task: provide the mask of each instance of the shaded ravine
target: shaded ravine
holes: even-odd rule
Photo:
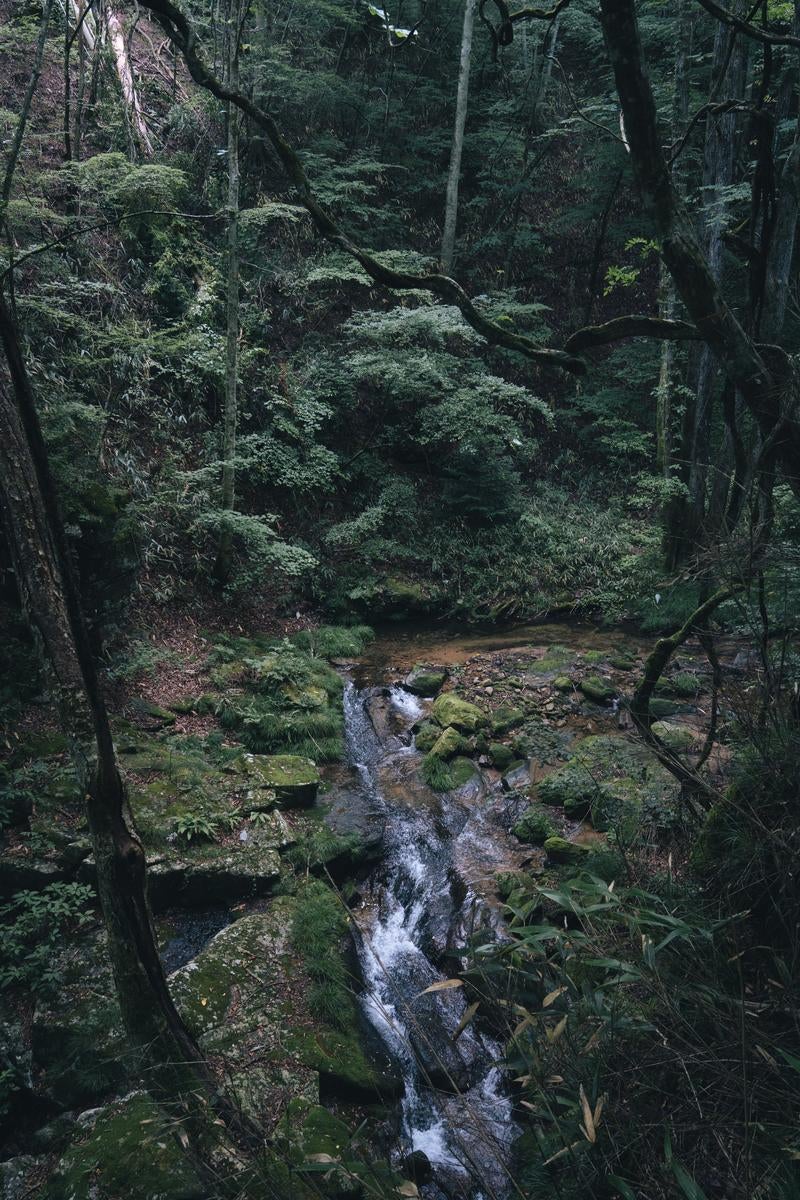
[[[454,795],[437,796],[416,784],[406,798],[395,783],[388,797],[382,784],[386,776],[408,778],[418,758],[409,727],[424,713],[423,703],[401,688],[359,690],[348,680],[344,696],[347,754],[371,802],[382,807],[386,817],[385,857],[371,878],[371,896],[356,916],[360,965],[365,985],[361,1000],[365,1015],[401,1072],[405,1088],[401,1103],[398,1158],[421,1151],[431,1164],[435,1186],[429,1194],[469,1196],[474,1200],[497,1200],[508,1193],[508,1158],[515,1131],[511,1104],[498,1063],[502,1048],[469,1025],[456,1037],[466,1006],[460,987],[421,995],[425,989],[447,977],[441,969],[446,960],[448,974],[457,969],[466,931],[487,917],[482,900],[466,884],[456,866],[457,842],[470,821],[469,808]],[[379,738],[368,708],[379,693],[383,718]],[[472,805],[486,803],[473,795]]]

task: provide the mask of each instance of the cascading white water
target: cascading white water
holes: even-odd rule
[[[501,1048],[469,1027],[453,1039],[466,1006],[459,989],[419,995],[443,977],[424,949],[433,936],[430,926],[432,914],[445,912],[445,926],[450,929],[477,902],[470,890],[457,906],[452,901],[453,847],[444,798],[441,814],[397,806],[387,808],[387,851],[377,879],[378,904],[362,922],[360,958],[366,989],[362,999],[365,1014],[402,1072],[405,1086],[401,1115],[401,1152],[423,1151],[437,1174],[460,1180],[474,1200],[505,1194],[506,1160],[511,1140],[516,1132],[501,1072],[496,1066]],[[409,748],[385,747],[374,731],[362,694],[348,681],[344,700],[348,756],[373,800],[382,801],[378,770],[409,754]],[[394,687],[387,694],[392,709],[409,727],[425,712],[422,703],[408,691]]]

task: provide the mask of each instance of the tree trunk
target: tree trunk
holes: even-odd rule
[[[54,0],[44,0],[41,20],[31,72],[21,105],[4,170],[2,188],[0,192],[0,219],[4,219],[11,191],[12,181],[21,149],[34,95],[40,77],[49,24],[51,18]]]
[[[601,0],[602,23],[624,117],[635,174],[645,206],[660,241],[662,256],[694,325],[748,408],[770,446],[770,463],[764,466],[768,473],[774,460],[785,466],[787,482],[800,494],[796,465],[800,458],[800,428],[795,420],[796,394],[795,372],[786,354],[778,348],[755,344],[726,302],[673,185],[660,140],[654,100],[646,70],[633,0]]]
[[[228,166],[226,294],[226,354],[223,455],[221,502],[222,515],[217,555],[213,573],[216,580],[223,584],[230,580],[233,533],[225,515],[235,510],[235,461],[238,407],[239,278],[238,237],[240,179],[239,160],[239,113],[229,101],[227,108],[227,144]],[[233,89],[238,87],[239,30],[239,4],[231,0],[227,37],[226,83]]]
[[[106,23],[115,64],[122,91],[123,100],[135,141],[141,152],[148,156],[153,154],[153,146],[149,131],[142,111],[128,52],[124,30],[120,17],[112,6],[108,5],[106,9]]]
[[[146,893],[146,863],[141,843],[126,821],[127,793],[118,766],[108,716],[100,687],[45,447],[15,325],[0,296],[0,334],[8,370],[0,374],[0,505],[23,604],[40,639],[53,684],[53,691],[87,809],[110,959],[124,1024],[146,1084],[173,1119],[180,1122],[196,1164],[217,1191],[220,1171],[231,1177],[242,1163],[230,1137],[249,1150],[258,1146],[259,1136],[229,1103],[172,1003],[156,944]]]
[[[472,41],[476,0],[465,0],[455,117],[446,195],[445,216],[441,252],[441,265],[445,274],[450,274],[453,264],[458,208],[458,199],[464,135],[467,114]]]

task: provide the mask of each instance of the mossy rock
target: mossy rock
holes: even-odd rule
[[[435,697],[448,678],[448,673],[445,669],[425,668],[416,668],[404,679],[404,687],[412,693],[422,697]]]
[[[178,1143],[175,1132],[146,1093],[138,1092],[110,1105],[87,1120],[85,1137],[78,1137],[63,1156],[53,1175],[39,1194],[42,1200],[115,1200],[124,1196],[126,1200],[204,1200],[208,1191],[195,1174],[185,1153]]]
[[[525,719],[525,715],[522,709],[508,706],[499,706],[491,716],[491,731],[496,736],[504,736],[523,723]]]
[[[622,835],[627,842],[634,836],[641,818],[642,800],[641,786],[634,779],[625,777],[601,784],[591,800],[591,817],[594,828],[600,832],[607,832],[611,830]]]
[[[652,724],[652,732],[663,741],[669,750],[680,753],[692,750],[697,741],[697,735],[694,730],[684,726],[664,721],[657,721]]]
[[[589,676],[580,681],[579,688],[587,698],[594,703],[601,705],[606,705],[618,694],[612,684],[598,676]]]
[[[556,836],[556,829],[545,813],[539,807],[532,805],[522,815],[513,827],[512,833],[521,841],[538,845],[543,845],[550,838]]]
[[[607,656],[606,652],[599,650],[589,650],[584,653],[583,658],[586,663],[591,664],[598,664],[607,661]]]
[[[697,696],[702,689],[702,682],[697,675],[690,672],[677,672],[669,676],[662,677],[656,686],[656,693],[674,697],[691,699]]]
[[[608,811],[622,799],[643,803],[647,801],[657,806],[670,805],[678,801],[679,786],[672,776],[661,766],[653,753],[640,743],[620,736],[592,735],[578,743],[569,761],[538,784],[538,799],[544,804],[564,806],[567,815],[577,818],[585,816],[598,804],[598,814],[602,814],[604,798]]]
[[[544,657],[529,663],[528,670],[537,675],[542,675],[556,673],[564,668],[566,664],[573,661],[576,656],[576,652],[565,646],[558,644],[554,644],[547,648]]]
[[[452,777],[451,790],[458,790],[464,787],[472,781],[477,779],[477,772],[474,763],[468,758],[462,756],[456,758],[449,764]]]
[[[556,865],[576,865],[586,858],[589,852],[588,847],[569,841],[562,837],[554,836],[547,839],[544,843],[544,848],[548,861]]]
[[[614,654],[609,655],[608,660],[609,664],[617,670],[627,672],[636,669],[636,660],[629,656],[624,654]]]
[[[495,874],[495,883],[496,891],[501,900],[505,901],[509,900],[513,893],[525,891],[529,886],[531,881],[529,876],[520,871],[508,871]]]
[[[498,771],[505,772],[515,760],[516,756],[511,748],[501,743],[490,743],[488,753],[492,764]]]
[[[134,712],[146,722],[148,728],[155,730],[174,725],[176,721],[176,716],[174,712],[167,708],[162,707],[152,702],[142,698],[137,698],[132,701],[131,706]]]
[[[426,755],[432,749],[442,732],[441,727],[432,721],[425,721],[420,724],[415,736],[415,744],[418,751]]]
[[[324,688],[312,684],[300,685],[287,683],[282,685],[279,690],[287,707],[303,709],[318,709],[326,707],[328,703],[328,694]]]
[[[464,739],[455,727],[451,726],[442,731],[430,751],[430,755],[443,761],[448,761],[464,750],[465,746]]]
[[[479,728],[487,723],[486,717],[476,706],[451,692],[440,695],[433,704],[432,715],[443,728],[454,727],[462,733],[475,733]]]
[[[310,807],[316,799],[321,780],[317,767],[311,759],[293,755],[261,755],[243,754],[234,766],[242,774],[253,781],[261,792],[274,792],[275,801],[284,808],[301,808]]]
[[[658,720],[668,718],[677,714],[681,711],[681,706],[677,703],[671,700],[656,697],[650,700],[649,709],[650,715]]]
[[[553,686],[557,691],[564,692],[572,691],[574,686],[572,679],[565,675],[559,675],[553,681]]]

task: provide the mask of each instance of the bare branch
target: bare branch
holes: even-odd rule
[[[696,0],[702,7],[718,20],[724,22],[747,36],[764,44],[768,45],[800,47],[800,38],[789,34],[783,35],[771,33],[759,28],[748,21],[735,15],[714,0]]]
[[[573,333],[565,343],[565,349],[572,353],[580,353],[589,348],[606,344],[629,337],[646,337],[674,341],[702,341],[702,336],[697,328],[688,322],[638,315],[629,315],[617,318],[598,326],[588,326]]]

